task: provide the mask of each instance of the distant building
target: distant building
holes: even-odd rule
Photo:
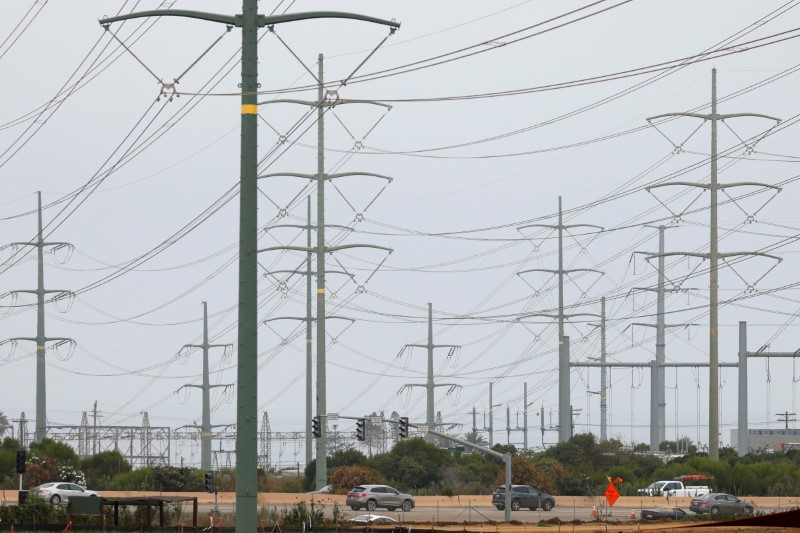
[[[800,449],[800,429],[750,429],[748,432],[748,445],[749,451],[756,452],[777,452],[784,453],[791,449]],[[737,451],[738,433],[738,429],[731,429],[731,442]]]

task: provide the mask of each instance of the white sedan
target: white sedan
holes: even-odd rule
[[[350,522],[364,524],[396,524],[397,521],[388,516],[370,514],[366,514],[357,516],[349,520]]]
[[[76,484],[65,482],[50,482],[34,487],[31,491],[32,494],[49,501],[54,504],[59,504],[63,502],[68,502],[70,497],[75,496],[89,496],[96,497],[100,496],[99,492],[88,490]]]

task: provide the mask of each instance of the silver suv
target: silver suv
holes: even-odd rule
[[[377,507],[385,508],[389,511],[393,511],[398,508],[402,508],[403,511],[409,511],[414,508],[415,504],[413,496],[401,493],[394,488],[384,485],[360,485],[350,490],[347,495],[346,500],[346,504],[356,511],[365,508],[369,511],[374,511]]]

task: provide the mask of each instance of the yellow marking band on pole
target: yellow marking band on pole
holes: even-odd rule
[[[715,335],[717,334],[717,330],[715,329],[711,329],[710,332],[711,335]]]
[[[45,345],[37,345],[37,350],[45,350]]]
[[[241,114],[258,114],[257,105],[255,104],[242,104],[241,109]]]
[[[320,294],[324,294],[325,292],[325,288],[317,288],[317,293]]]

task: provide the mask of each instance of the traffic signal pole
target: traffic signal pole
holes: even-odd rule
[[[233,16],[187,10],[150,10],[106,18],[99,21],[107,29],[111,23],[130,19],[169,16],[187,17],[215,22],[242,29],[241,118],[240,168],[239,291],[237,374],[236,493],[236,531],[240,533],[252,533],[257,530],[257,464],[258,441],[257,422],[258,348],[257,279],[258,275],[257,250],[258,221],[257,212],[257,153],[258,29],[281,23],[322,18],[338,18],[358,20],[399,28],[399,23],[352,13],[326,11],[284,14],[273,16],[258,15],[258,0],[243,0],[242,14]]]

